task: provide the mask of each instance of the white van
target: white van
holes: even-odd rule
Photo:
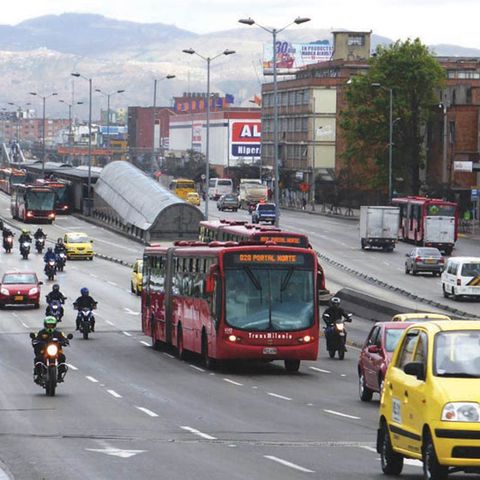
[[[209,181],[208,195],[209,199],[218,200],[221,195],[233,193],[233,181],[228,178],[210,178]]]
[[[443,294],[446,297],[451,297],[456,300],[461,296],[468,296],[480,298],[480,257],[451,257],[448,261],[442,274],[441,279]]]

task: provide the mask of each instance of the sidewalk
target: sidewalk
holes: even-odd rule
[[[308,214],[319,215],[340,218],[355,221],[359,221],[360,215],[360,210],[355,208],[343,207],[335,206],[327,204],[315,204],[314,209],[310,203],[306,205],[305,209],[300,207],[292,206],[287,206],[280,203],[280,208],[281,210],[302,212]]]

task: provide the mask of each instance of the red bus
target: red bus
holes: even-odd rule
[[[392,200],[393,205],[400,207],[400,221],[399,238],[402,240],[412,242],[418,245],[435,247],[443,251],[448,255],[452,252],[458,233],[458,203],[418,196],[397,197]]]
[[[4,191],[5,193],[10,194],[15,185],[21,184],[25,183],[27,177],[27,173],[24,169],[8,168],[0,168],[0,190]]]
[[[12,218],[16,218],[26,222],[33,222],[44,221],[50,223],[54,222],[55,216],[54,208],[56,196],[55,191],[48,187],[43,186],[27,185],[20,184],[15,186],[11,194],[11,212]]]
[[[167,344],[176,347],[179,357],[183,359],[185,350],[201,354],[206,367],[213,368],[217,360],[283,360],[288,371],[298,371],[301,360],[316,360],[318,352],[319,329],[317,283],[318,266],[316,253],[311,249],[284,247],[274,244],[240,245],[235,242],[193,242],[179,241],[172,247],[152,246],[145,248],[143,260],[142,327],[144,333],[152,338],[152,345],[156,347]]]
[[[46,186],[54,190],[56,195],[55,206],[55,212],[58,214],[67,214],[71,212],[73,208],[73,198],[72,187],[71,182],[65,180],[49,179],[36,179],[33,185]]]

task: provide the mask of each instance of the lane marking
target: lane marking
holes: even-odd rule
[[[197,366],[190,364],[189,365],[190,367],[196,370],[201,372],[205,372],[205,370]]]
[[[12,316],[15,316],[13,317],[18,318],[18,314],[16,312],[12,312]]]
[[[118,284],[112,281],[107,281],[107,283],[113,286],[118,286]]]
[[[122,333],[127,336],[130,337],[133,335],[128,332],[124,331]]]
[[[75,371],[79,369],[78,368],[72,364],[67,363],[67,366],[71,369]]]
[[[114,323],[108,320],[105,320],[106,323],[112,326],[114,326]]]
[[[201,437],[202,438],[210,440],[214,440],[217,438],[216,437],[206,434],[198,430],[188,426],[181,426],[180,428],[193,434]]]
[[[223,378],[224,381],[237,386],[243,386],[243,384],[227,378]]]
[[[376,448],[368,446],[360,446],[360,448],[370,451],[374,453],[378,453],[376,449]]]
[[[145,341],[140,341],[140,343],[148,347],[151,347],[151,344]]]
[[[346,414],[332,410],[324,409],[323,411],[327,413],[328,413],[339,416],[352,419],[360,419],[361,417]]]
[[[138,406],[134,407],[143,412],[151,417],[158,417],[158,414],[146,408]]]
[[[90,276],[94,278],[98,278],[98,276],[92,273],[90,273]]]
[[[309,366],[310,369],[321,373],[329,374],[332,372],[327,370],[326,370],[316,367],[311,366],[310,368]]]
[[[170,353],[163,352],[164,355],[168,357],[173,359],[174,357],[175,359],[174,355],[168,354]]]
[[[87,379],[93,383],[98,383],[98,380],[91,376],[86,376]]]
[[[270,392],[267,392],[268,395],[273,397],[289,401],[293,399],[290,398],[285,396]]]
[[[130,308],[124,307],[124,311],[125,310],[127,314],[131,315],[135,315],[136,316],[140,315],[140,312],[136,312],[131,310]]]
[[[293,469],[306,473],[315,473],[315,471],[306,468],[288,461],[282,459],[274,456],[268,455],[264,455],[264,458],[266,458],[273,461]]]
[[[24,327],[28,329],[29,327],[26,323],[22,321],[23,322],[21,322]]]
[[[115,391],[113,390],[107,390],[107,392],[111,395],[116,398],[122,398],[122,396]]]

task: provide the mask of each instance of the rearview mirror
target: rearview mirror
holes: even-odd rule
[[[29,336],[31,339],[35,339],[36,337],[35,333],[31,332],[29,335]]]
[[[424,380],[425,378],[424,371],[424,367],[423,363],[419,362],[408,362],[404,367],[404,371],[407,375],[411,375],[415,376],[420,380]]]
[[[380,352],[380,350],[378,346],[376,345],[372,345],[367,348],[368,352],[374,354],[379,354]]]
[[[67,335],[67,339],[71,340],[72,338],[73,340],[73,335],[74,334],[70,333]]]
[[[39,285],[43,285],[44,284],[43,281],[39,281],[38,284]]]

